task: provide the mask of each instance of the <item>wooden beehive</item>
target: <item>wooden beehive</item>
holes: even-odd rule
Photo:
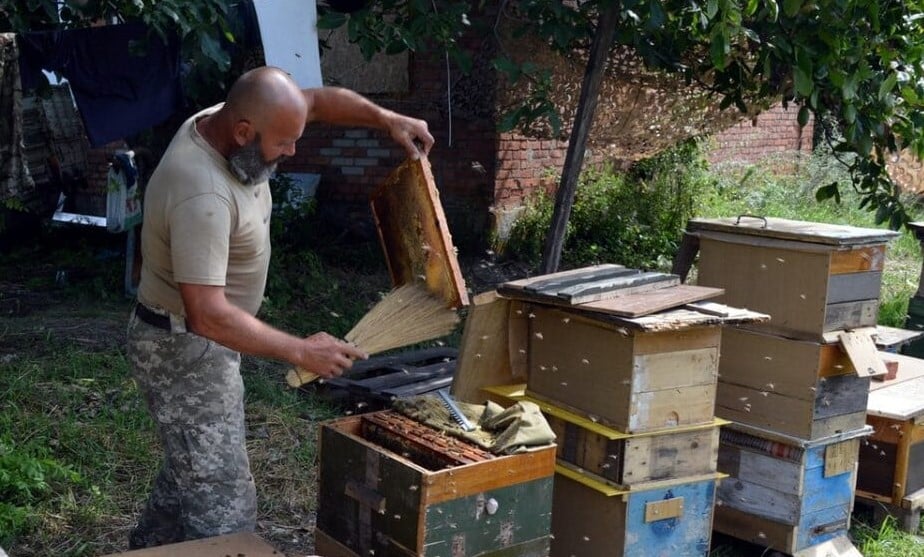
[[[479,456],[480,449],[448,437],[389,410],[339,419],[322,424],[319,504],[317,525],[318,551],[324,555],[431,556],[539,556],[548,555],[555,446],[514,455],[490,457]],[[403,423],[400,428],[382,432],[395,422]]]
[[[722,349],[716,407],[716,414],[723,418],[804,439],[817,439],[865,427],[870,377],[857,374],[857,367],[851,357],[836,340],[818,342],[793,340],[759,332],[727,327],[723,333]],[[869,349],[876,358],[875,348],[870,341]]]
[[[896,354],[883,354],[882,358],[899,363],[896,379],[882,382],[873,382],[869,399],[867,422],[873,429],[873,434],[860,445],[857,487],[857,495],[864,499],[886,504],[891,513],[897,515],[900,526],[915,533],[920,525],[921,510],[924,506],[924,360]]]
[[[559,467],[555,476],[554,499],[552,555],[582,557],[704,557],[709,555],[717,475],[651,484],[644,488],[629,491],[617,489],[567,468]]]
[[[484,392],[505,405],[524,400],[537,404],[556,435],[558,464],[593,477],[598,481],[626,488],[656,481],[706,475],[716,472],[716,466],[720,426],[729,423],[718,419],[709,424],[674,428],[662,432],[633,434],[626,434],[544,401],[533,399],[525,394],[525,383],[484,388]]]
[[[859,446],[862,438],[870,433],[870,428],[865,428],[811,442],[736,424],[723,429],[719,448],[719,471],[729,475],[719,485],[714,527],[717,531],[791,555],[847,535],[853,501],[855,476]]]
[[[770,314],[771,322],[752,327],[794,338],[820,339],[824,332],[876,325],[886,242],[898,235],[893,231],[768,218],[740,217],[736,219],[691,219],[686,232],[699,238],[698,285],[724,288],[725,293],[720,302]]]
[[[603,316],[532,304],[525,310],[529,314],[527,394],[579,414],[626,433],[646,432],[687,425],[708,424],[713,421],[721,328],[721,318],[682,310],[670,311],[645,317],[644,325],[626,320],[612,321]]]

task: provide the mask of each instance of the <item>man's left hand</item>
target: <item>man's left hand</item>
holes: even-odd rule
[[[435,140],[429,132],[427,122],[423,120],[409,117],[396,113],[391,113],[387,128],[391,136],[396,142],[404,147],[411,159],[415,160],[423,156],[427,156]]]

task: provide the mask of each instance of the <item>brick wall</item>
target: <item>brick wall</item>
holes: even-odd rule
[[[455,244],[465,250],[481,249],[492,231],[503,235],[522,209],[523,202],[539,189],[554,190],[565,158],[567,142],[533,139],[510,133],[497,134],[494,114],[466,106],[466,95],[482,94],[491,84],[466,83],[466,78],[453,68],[449,77],[453,84],[452,103],[447,102],[447,80],[445,60],[440,54],[410,56],[408,66],[411,87],[409,94],[386,97],[370,95],[378,104],[426,120],[437,142],[429,157]],[[321,225],[334,227],[357,239],[375,238],[374,224],[368,205],[368,196],[405,157],[404,151],[382,132],[360,128],[346,128],[314,124],[298,143],[296,155],[280,169],[285,172],[315,173],[321,175],[318,192]],[[812,147],[812,122],[800,130],[796,120],[797,109],[776,106],[759,115],[755,121],[745,121],[715,136],[715,147],[707,155],[711,163],[754,162],[766,156],[793,151],[810,151]],[[599,161],[590,153],[585,153],[585,166]]]
[[[805,127],[800,129],[797,121],[798,107],[790,104],[788,111],[780,103],[761,113],[756,119],[744,121],[728,129],[713,136],[715,146],[707,155],[709,162],[714,165],[725,163],[753,163],[769,156],[798,152],[811,152],[813,145],[813,121],[811,117]]]

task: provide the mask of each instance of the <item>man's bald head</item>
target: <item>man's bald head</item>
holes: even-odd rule
[[[281,69],[273,67],[261,67],[249,71],[236,80],[228,94],[224,108],[230,112],[234,120],[247,120],[259,126],[269,122],[276,117],[291,118],[304,121],[307,115],[307,106],[306,101],[299,87],[289,75]]]

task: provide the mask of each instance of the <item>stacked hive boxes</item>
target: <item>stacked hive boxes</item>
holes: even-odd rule
[[[730,474],[719,489],[715,523],[716,530],[794,555],[811,554],[823,545],[831,555],[857,554],[846,538],[852,504],[859,439],[870,433],[865,424],[870,376],[885,372],[867,328],[876,325],[885,245],[894,232],[778,219],[745,218],[689,221],[688,234],[698,238],[700,254],[698,284],[724,288],[724,302],[771,314],[770,323],[745,325],[724,331],[716,414],[734,422],[722,433],[719,453],[720,471]]]
[[[714,304],[710,312],[685,306],[679,309],[666,300],[677,294],[674,305],[681,305],[686,286],[672,286],[594,304],[565,307],[550,297],[530,295],[529,286],[521,281],[516,288],[506,285],[499,290],[504,295],[523,301],[513,307],[528,331],[510,336],[525,341],[510,348],[523,356],[528,370],[525,397],[539,404],[557,435],[557,458],[552,517],[552,556],[685,556],[708,555],[717,477],[716,463],[720,421],[715,419],[714,409],[722,323],[727,319],[747,320],[767,317]],[[672,309],[652,313],[621,311],[646,298],[662,298],[655,307]],[[707,297],[722,291],[707,288]],[[550,275],[533,280],[550,281]]]

